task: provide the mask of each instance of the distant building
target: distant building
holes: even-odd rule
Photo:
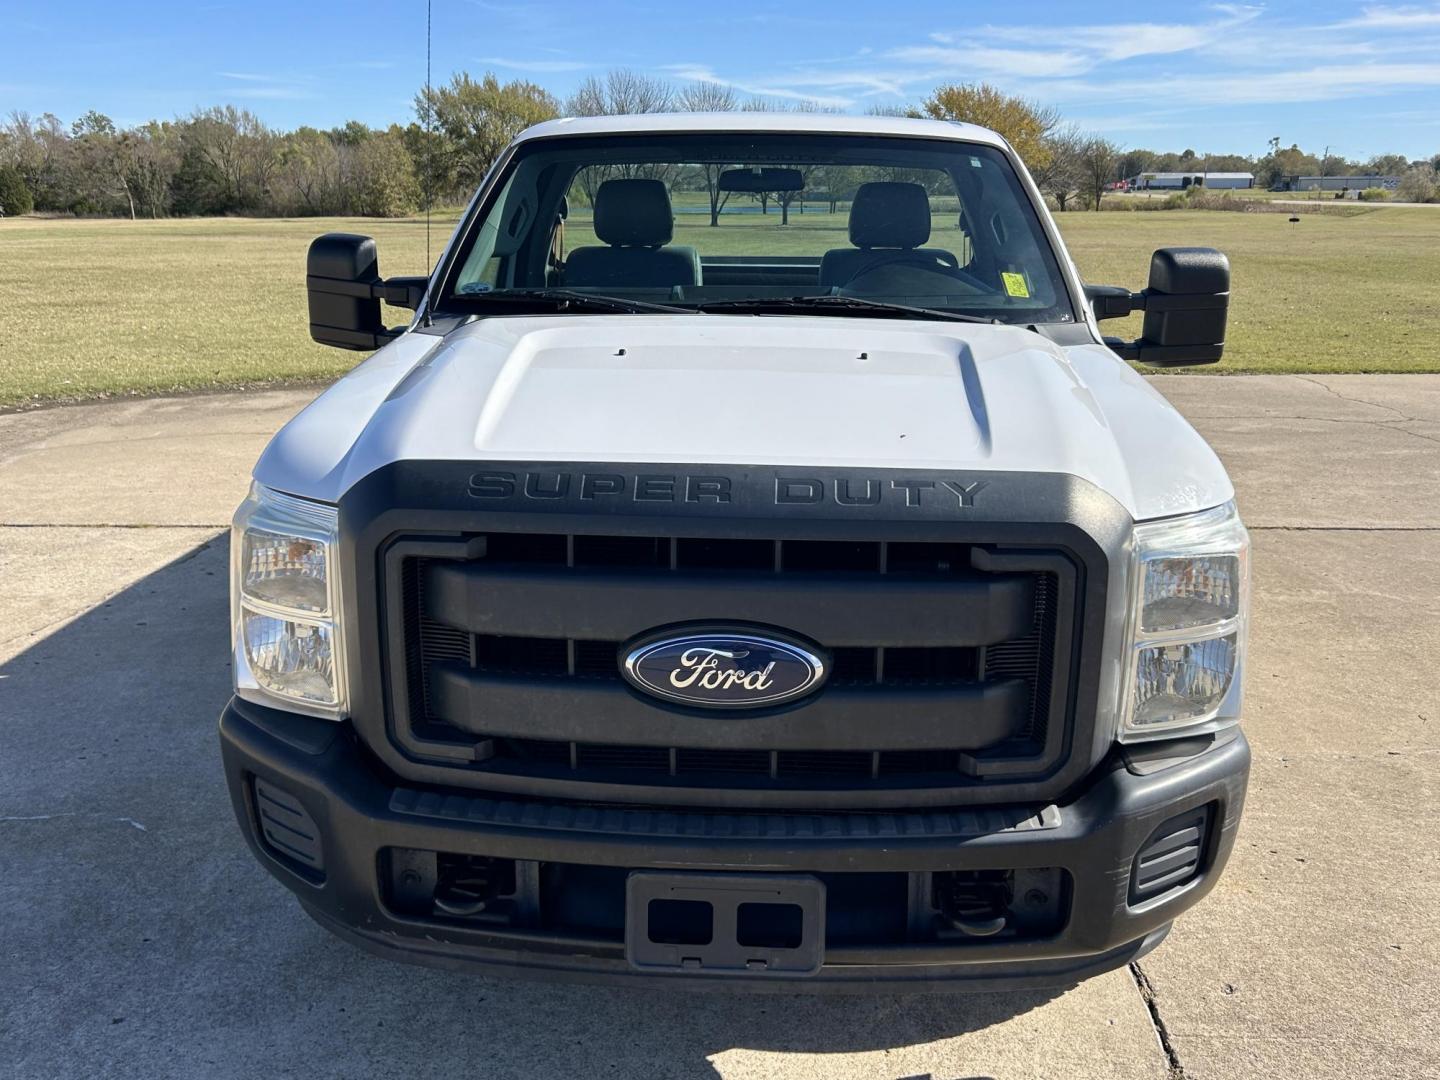
[[[1401,178],[1394,176],[1368,175],[1352,176],[1309,176],[1292,175],[1283,177],[1271,190],[1292,191],[1327,191],[1364,190],[1370,188],[1380,188],[1392,191],[1398,187]]]
[[[1213,189],[1247,189],[1254,186],[1255,178],[1251,172],[1208,172],[1202,170],[1186,172],[1141,173],[1128,182],[1132,190],[1180,190],[1195,186],[1202,186]]]

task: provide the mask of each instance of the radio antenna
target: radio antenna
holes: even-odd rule
[[[431,0],[427,0],[426,59],[426,179],[425,183],[426,217],[426,271],[434,270],[430,258],[431,248],[430,228],[431,220],[431,208],[433,201],[433,124],[434,102],[431,83]]]

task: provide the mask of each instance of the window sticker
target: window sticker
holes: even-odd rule
[[[1023,273],[1015,272],[1002,272],[1001,276],[1006,294],[1011,297],[1029,298],[1030,294],[1027,282]]]

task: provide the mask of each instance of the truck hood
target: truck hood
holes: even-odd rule
[[[748,464],[1068,473],[1101,487],[1140,520],[1209,508],[1234,496],[1228,477],[1210,448],[1170,404],[1102,345],[1059,347],[1038,333],[1011,326],[823,317],[624,315],[486,319],[446,334],[409,332],[357,367],[293,419],[270,443],[255,470],[259,483],[305,497],[333,502],[365,475],[398,459]]]

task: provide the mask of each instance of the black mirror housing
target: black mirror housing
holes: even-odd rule
[[[1157,250],[1152,256],[1139,358],[1142,362],[1166,366],[1214,363],[1222,359],[1227,322],[1230,287],[1230,265],[1225,255],[1211,248],[1168,248]]]
[[[1128,288],[1118,286],[1096,285],[1086,284],[1084,289],[1087,300],[1091,303],[1097,321],[1126,317],[1135,309],[1134,296]]]
[[[321,235],[311,243],[307,257],[307,288],[310,336],[321,344],[356,350],[372,350],[379,347],[385,327],[381,317],[379,300],[373,296],[373,286],[380,283],[376,245],[371,237],[343,233]]]
[[[375,241],[369,237],[345,233],[332,233],[319,236],[310,246],[307,257],[307,288],[310,335],[318,343],[342,348],[365,351],[376,350],[398,334],[386,328],[381,315],[380,301],[414,310],[422,303],[428,282],[425,277],[398,277],[387,280],[380,278]]]
[[[1146,312],[1140,339],[1130,342],[1106,338],[1106,343],[1122,357],[1161,367],[1199,365],[1217,362],[1223,355],[1230,288],[1230,267],[1225,254],[1211,248],[1163,248],[1152,255],[1148,288],[1142,293],[1125,296],[1124,290],[1103,286],[1087,286],[1086,292],[1094,307],[1097,319],[1121,317],[1136,309]]]

